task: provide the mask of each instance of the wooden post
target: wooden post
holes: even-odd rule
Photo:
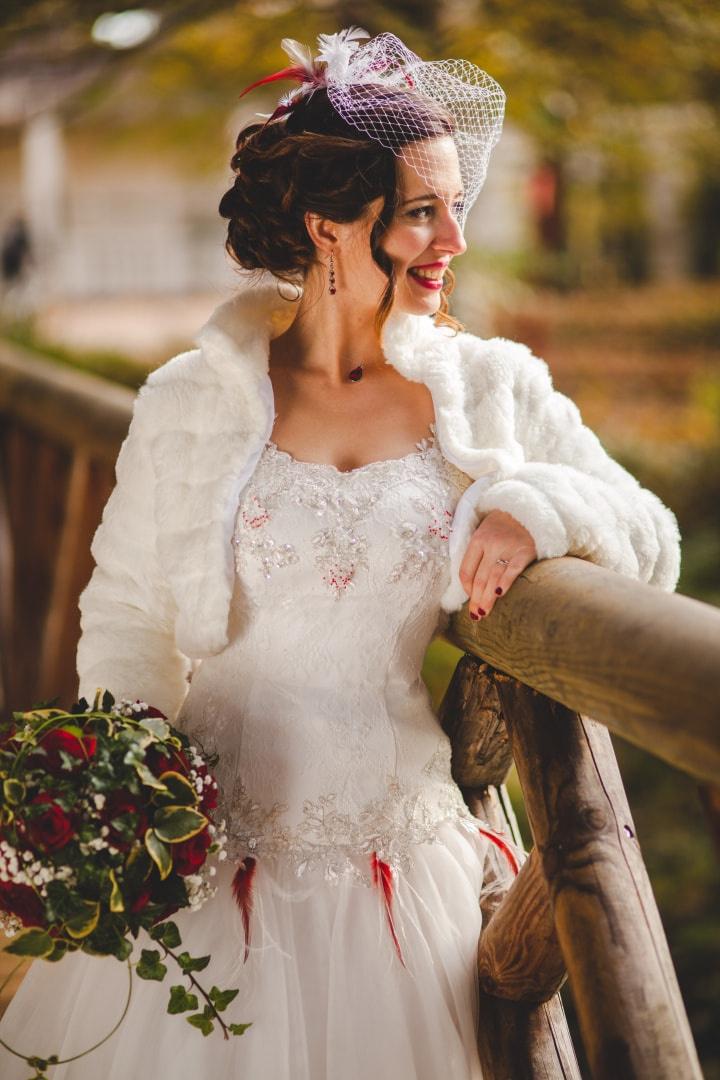
[[[568,970],[586,1052],[594,1080],[702,1080],[701,1070],[661,922],[643,860],[609,734],[605,728],[534,691],[509,676],[496,672],[494,676],[525,798],[525,804],[551,898],[556,930]]]
[[[536,999],[531,1002],[502,999],[484,989],[489,983],[496,992],[502,982],[511,994],[520,991],[523,976],[514,963],[518,953],[524,953],[523,941],[517,949],[517,935],[500,945],[507,925],[503,911],[512,918],[516,906],[508,893],[505,899],[494,897],[491,903],[483,905],[484,927],[479,944],[479,1011],[478,1048],[484,1075],[501,1080],[580,1080],[580,1074],[559,991],[538,1005],[537,996],[546,997],[548,981],[561,979],[557,961],[557,943],[547,919],[549,908],[545,883],[537,872],[538,860],[531,855],[520,871],[534,886],[533,908],[544,928],[538,934],[537,955],[545,958],[538,979],[528,971],[523,987]],[[497,829],[510,835],[518,844],[522,843],[504,783],[513,759],[495,684],[487,676],[487,665],[468,654],[459,661],[437,714],[453,745],[453,774],[471,811]],[[496,916],[502,921],[497,934],[490,935]],[[514,897],[527,896],[523,883]],[[504,906],[510,899],[512,908]]]
[[[486,993],[515,1001],[543,1003],[559,990],[566,977],[565,966],[555,933],[547,888],[538,851],[533,848],[508,891],[481,935],[478,950],[478,971],[481,986]]]

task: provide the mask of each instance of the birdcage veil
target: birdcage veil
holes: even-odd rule
[[[313,58],[309,48],[291,39],[283,39],[282,46],[295,64],[250,85],[240,96],[259,85],[285,78],[299,79],[301,85],[283,97],[275,111],[267,117],[267,123],[282,122],[301,100],[324,86],[330,104],[344,121],[399,156],[425,181],[433,194],[454,204],[454,211],[462,226],[485,181],[491,152],[501,135],[506,97],[501,87],[490,75],[469,61],[458,59],[423,61],[392,33],[382,33],[373,38],[361,28],[352,27],[332,35],[318,35],[319,53]],[[447,157],[439,156],[432,142],[438,137],[438,121],[454,143],[463,191],[461,199],[457,201],[455,169],[450,176]],[[397,109],[398,99],[408,107]]]

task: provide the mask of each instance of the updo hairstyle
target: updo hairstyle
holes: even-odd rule
[[[286,118],[269,124],[253,123],[240,130],[230,165],[235,175],[233,186],[222,196],[218,211],[228,222],[225,250],[242,269],[267,269],[286,282],[300,281],[316,260],[316,251],[303,219],[307,211],[342,224],[358,220],[372,201],[382,196],[385,201],[369,236],[372,258],[389,279],[374,319],[378,336],[393,304],[396,278],[393,262],[379,245],[397,210],[398,183],[397,160],[393,152],[345,121],[333,108],[324,88],[319,88],[296,104]],[[431,108],[411,93],[383,89],[380,103],[375,96],[374,109],[388,120],[405,145],[418,140],[417,121],[433,137],[443,137],[453,133],[453,119],[438,107]],[[448,314],[448,298],[454,287],[454,275],[448,267],[435,321],[459,330],[463,326]]]

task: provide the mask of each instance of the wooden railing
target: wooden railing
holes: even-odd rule
[[[702,1074],[610,739],[611,730],[699,779],[708,811],[720,803],[714,783],[720,773],[720,741],[714,721],[720,694],[720,611],[689,598],[663,592],[572,557],[533,563],[494,608],[492,617],[477,625],[463,611],[454,615],[444,636],[464,651],[438,713],[453,742],[453,773],[473,813],[522,842],[504,781],[514,759],[535,844],[505,896],[486,911],[478,955],[481,1002],[479,1046],[485,1072],[495,1080],[580,1077],[558,989],[568,975],[576,1004],[584,1049],[593,1077],[689,1080]],[[130,421],[133,393],[97,377],[53,364],[14,347],[0,345],[0,706],[6,712],[57,694],[65,702],[76,697],[75,653],[79,631],[77,598],[93,570],[89,545],[114,482],[114,462]]]
[[[609,734],[609,729],[703,781],[706,807],[718,802],[712,782],[720,776],[720,737],[715,720],[720,694],[720,610],[678,594],[669,594],[578,559],[564,558],[533,563],[518,579],[488,619],[476,626],[464,610],[453,617],[445,636],[465,651],[441,705],[440,717],[454,747],[453,773],[471,809],[520,841],[514,818],[506,813],[505,774],[515,760],[534,843],[532,855],[485,926],[479,949],[480,982],[484,992],[480,1046],[485,1069],[493,1078],[579,1076],[571,1062],[558,987],[561,960],[569,976],[591,1076],[601,1078],[691,1079],[702,1075],[658,910],[646,871]]]

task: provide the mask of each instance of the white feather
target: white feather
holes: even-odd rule
[[[352,26],[342,31],[331,35],[322,34],[318,36],[319,51],[316,57],[316,61],[326,62],[326,75],[330,80],[339,81],[345,78],[352,54],[359,46],[361,41],[370,37],[368,32],[356,26]]]
[[[311,75],[314,73],[313,60],[311,52],[309,47],[289,38],[284,38],[281,43],[281,46],[288,56],[298,65],[302,67]]]

